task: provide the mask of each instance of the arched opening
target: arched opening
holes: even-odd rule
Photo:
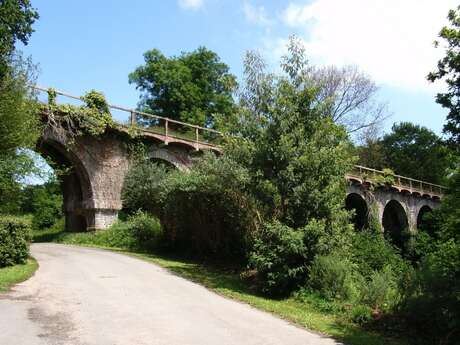
[[[354,193],[350,193],[346,198],[345,203],[345,208],[350,211],[353,210],[354,212],[352,219],[352,223],[353,223],[356,230],[361,230],[368,226],[368,207],[366,201],[358,194]]]
[[[386,205],[384,210],[382,219],[382,223],[385,233],[391,240],[395,245],[402,249],[404,246],[404,232],[408,227],[408,219],[405,211],[403,207],[399,202],[395,200],[390,200]]]
[[[70,151],[57,141],[49,140],[43,140],[38,143],[37,150],[54,169],[59,171],[57,178],[59,179],[63,197],[63,210],[65,221],[65,231],[85,231],[91,224],[90,215],[87,214],[85,204],[92,199],[92,193],[89,178],[85,168],[80,160]]]
[[[420,208],[420,209],[417,216],[417,229],[422,230],[428,225],[428,223],[426,219],[426,215],[433,211],[432,210],[429,206],[425,205]]]

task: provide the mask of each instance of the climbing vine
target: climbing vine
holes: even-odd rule
[[[110,113],[109,108],[104,96],[99,92],[92,90],[84,95],[81,99],[85,104],[81,106],[76,106],[68,104],[56,104],[56,91],[53,89],[48,89],[48,104],[44,105],[44,111],[48,127],[55,131],[55,133],[67,139],[72,139],[77,136],[85,135],[98,136],[104,133],[108,128],[112,128],[116,126]]]

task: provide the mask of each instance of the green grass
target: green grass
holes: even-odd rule
[[[273,299],[262,296],[255,292],[247,282],[241,279],[239,274],[231,271],[227,271],[181,258],[168,255],[139,253],[128,251],[123,248],[110,248],[103,243],[104,236],[103,232],[89,233],[65,233],[56,229],[34,233],[34,242],[46,241],[95,247],[112,250],[157,264],[182,277],[198,283],[223,296],[246,303],[258,309],[272,313],[284,319],[313,331],[319,332],[333,337],[349,345],[389,345],[406,344],[400,340],[386,338],[382,335],[365,330],[347,320],[342,313],[324,307],[324,300],[312,295],[303,295],[302,299],[293,297],[282,299]]]
[[[38,268],[38,264],[34,259],[30,258],[25,264],[20,264],[8,267],[0,268],[0,292],[4,292],[10,289],[14,285],[24,281],[31,277]]]

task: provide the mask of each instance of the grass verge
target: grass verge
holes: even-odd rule
[[[402,345],[407,343],[400,340],[387,338],[380,334],[369,331],[347,321],[339,312],[335,312],[333,308],[322,299],[314,295],[302,295],[302,298],[291,297],[283,299],[273,299],[262,296],[255,292],[247,282],[241,279],[239,274],[231,271],[227,271],[181,258],[169,255],[133,252],[122,248],[116,248],[104,245],[104,239],[108,236],[104,232],[88,233],[67,233],[54,229],[34,233],[34,242],[52,242],[101,248],[115,251],[154,263],[182,277],[200,284],[217,293],[228,298],[243,302],[261,310],[268,312],[310,330],[334,337],[348,345]]]
[[[0,268],[0,292],[4,292],[10,289],[14,285],[18,283],[22,282],[30,278],[38,268],[38,264],[33,258],[29,258],[25,264],[20,264],[8,267]]]

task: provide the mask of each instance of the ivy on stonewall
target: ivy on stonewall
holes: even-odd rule
[[[46,115],[48,125],[61,133],[65,131],[68,137],[85,135],[98,136],[104,133],[107,129],[116,127],[109,110],[109,108],[104,96],[93,89],[80,98],[85,104],[81,106],[76,106],[68,104],[56,104],[56,91],[53,89],[48,89],[48,104],[42,109]]]

